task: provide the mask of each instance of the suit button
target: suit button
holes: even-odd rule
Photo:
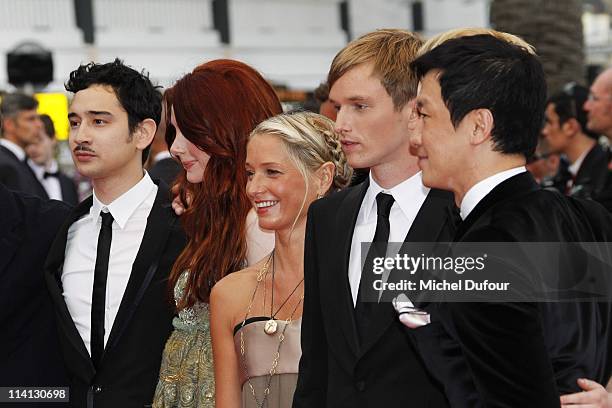
[[[366,387],[365,381],[361,380],[355,383],[355,386],[358,391],[361,392],[365,391]]]
[[[102,387],[98,385],[94,385],[93,388],[94,393],[97,394],[101,393],[102,391]]]

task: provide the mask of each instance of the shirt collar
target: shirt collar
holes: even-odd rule
[[[50,161],[48,166],[42,166],[35,163],[32,159],[28,159],[28,163],[30,167],[36,175],[38,179],[44,179],[44,173],[47,172],[51,173],[55,173],[59,171],[59,167],[56,160],[53,159]]]
[[[94,189],[93,196],[93,204],[91,208],[90,213],[93,223],[97,224],[100,217],[100,212],[106,209],[110,212],[113,217],[114,221],[118,224],[119,228],[123,229],[128,220],[135,211],[145,200],[149,195],[155,185],[146,171],[144,177],[135,185],[108,205],[101,203],[97,197]]]
[[[43,179],[45,170],[44,166],[41,166],[37,164],[32,160],[28,158],[28,164],[39,180]]]
[[[172,156],[170,152],[166,150],[163,150],[155,155],[153,158],[153,163],[156,163],[164,159],[171,158],[172,158]]]
[[[24,161],[26,157],[26,153],[25,152],[20,146],[9,140],[4,138],[0,138],[0,144],[1,144],[12,152],[20,161]]]
[[[422,184],[422,174],[419,170],[419,172],[390,189],[384,189],[373,179],[371,171],[369,176],[370,180],[370,184],[367,192],[364,198],[364,205],[363,220],[368,220],[373,214],[374,218],[376,214],[376,197],[380,192],[384,192],[393,196],[395,201],[399,206],[406,217],[410,220],[412,212],[410,210],[417,197],[425,197],[429,193],[430,189]]]
[[[460,205],[460,215],[463,221],[465,220],[469,214],[485,196],[489,194],[495,187],[504,181],[516,175],[527,171],[524,165],[500,172],[482,180],[471,187],[465,195]]]
[[[574,176],[576,176],[586,156],[590,151],[592,149],[586,149],[575,162],[568,166],[568,171]]]
[[[46,166],[46,171],[48,171],[50,173],[54,173],[59,171],[59,167],[57,161],[53,159],[49,162],[49,163],[47,167]]]

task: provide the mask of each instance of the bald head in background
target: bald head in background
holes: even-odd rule
[[[584,109],[588,114],[587,128],[592,131],[599,134],[605,135],[608,139],[612,139],[612,68],[608,68],[599,75],[593,83],[590,89],[589,97],[584,105]]]

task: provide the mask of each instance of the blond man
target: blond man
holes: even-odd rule
[[[408,337],[408,330],[400,321],[390,302],[371,301],[375,278],[372,273],[370,253],[361,253],[362,242],[374,242],[385,247],[388,242],[414,242],[447,241],[452,238],[454,204],[449,193],[423,187],[416,159],[409,153],[409,136],[414,129],[413,105],[417,90],[417,79],[409,67],[423,41],[409,31],[385,29],[366,34],[349,44],[336,55],[329,71],[330,99],[337,112],[336,126],[350,167],[370,169],[370,176],[363,183],[315,202],[309,210],[304,257],[305,293],[302,327],[302,357],[300,361],[298,382],[293,407],[373,407],[377,406],[444,407],[448,404],[442,391],[429,377]],[[381,280],[392,279],[394,271],[389,271]]]

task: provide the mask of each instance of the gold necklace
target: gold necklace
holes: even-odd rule
[[[300,286],[304,280],[303,277],[277,309],[276,312],[273,312],[274,302],[274,286],[275,270],[274,249],[271,254],[272,264],[272,276],[271,295],[270,318],[271,319],[267,320],[264,326],[264,332],[269,335],[275,334],[278,328],[278,324],[275,318],[276,315],[288,301]],[[265,306],[265,291],[264,293],[264,308]],[[264,291],[265,289],[265,281],[264,283]]]
[[[263,394],[262,401],[257,397],[255,390],[250,380],[251,378],[248,372],[248,368],[246,365],[246,349],[244,341],[244,333],[243,329],[251,309],[258,287],[262,280],[264,280],[268,272],[270,262],[273,256],[273,252],[262,267],[257,277],[257,282],[243,321],[240,328],[240,342],[241,364],[251,392],[258,408],[263,408],[270,393],[270,389],[272,378],[275,375],[280,357],[280,349],[285,337],[285,332],[292,320],[293,316],[305,297],[303,293],[301,297],[287,320],[285,320],[285,325],[282,331],[279,335],[279,343],[273,359],[272,366],[269,372],[269,376]]]

